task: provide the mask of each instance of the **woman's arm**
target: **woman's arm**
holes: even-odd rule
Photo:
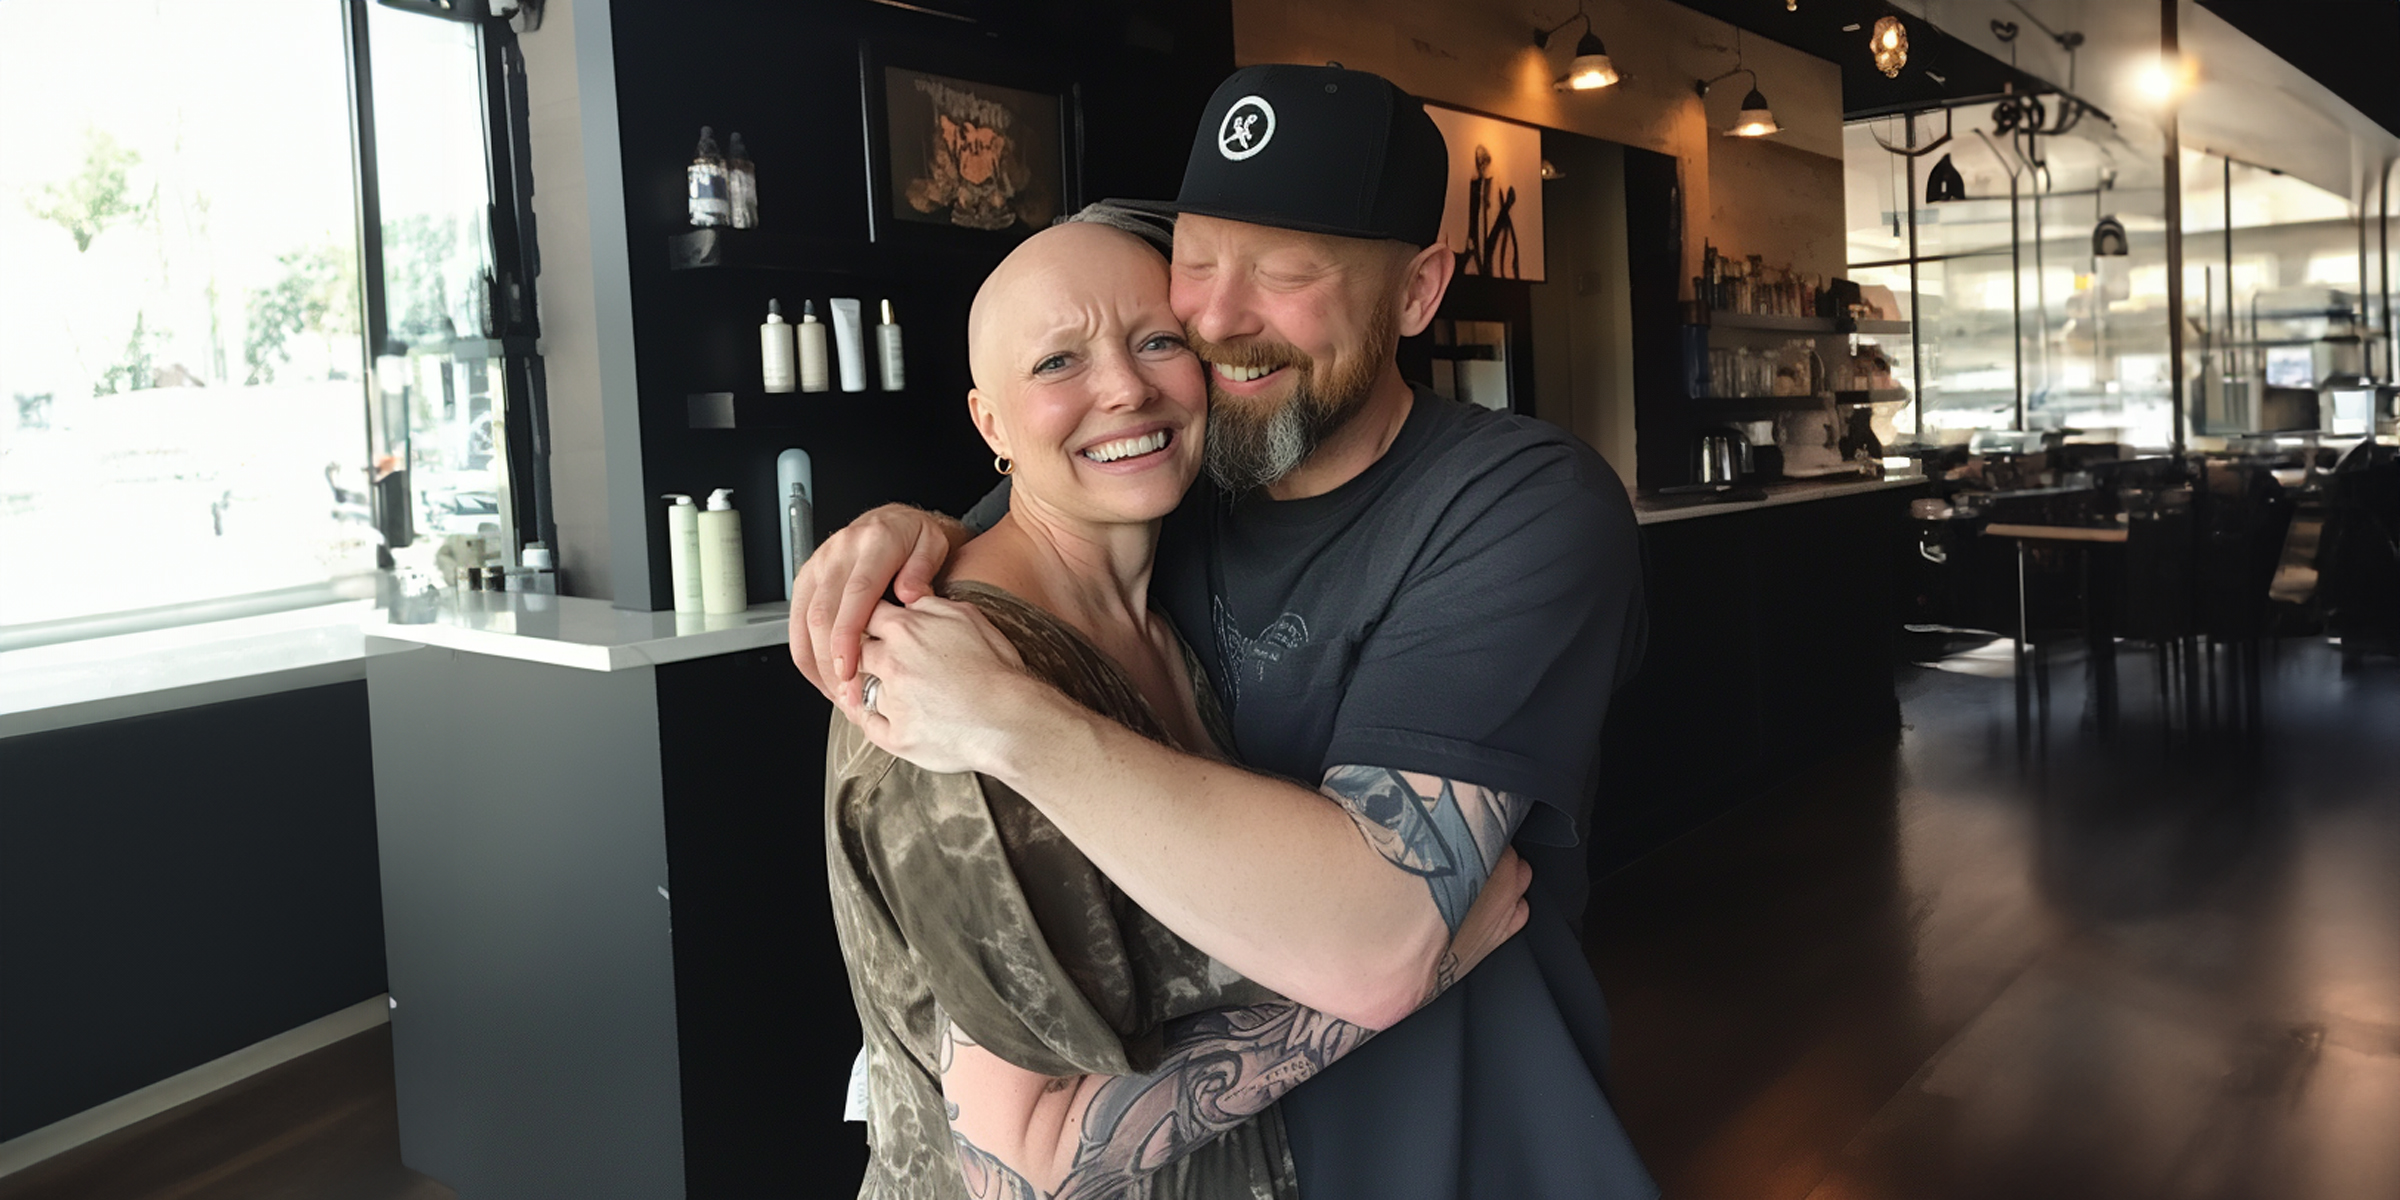
[[[1242,1008],[1210,1010],[1168,1024],[1166,1056],[1155,1070],[1142,1075],[1046,1077],[1005,1061],[944,1018],[939,1065],[947,1110],[969,1194],[979,1200],[1092,1200],[1121,1195],[1133,1183],[1234,1128],[1366,1041],[1374,1032],[1284,999]],[[1524,925],[1530,871],[1512,851],[1506,853],[1465,919],[1424,999],[1428,1002]]]

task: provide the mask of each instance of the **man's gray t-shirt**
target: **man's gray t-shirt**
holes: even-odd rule
[[[1535,873],[1527,928],[1454,988],[1281,1101],[1304,1195],[1314,1200],[1385,1200],[1390,1197],[1588,1198],[1656,1195],[1601,1090],[1606,1057],[1606,1011],[1576,935],[1589,884],[1580,833],[1589,829],[1599,731],[1612,693],[1637,665],[1645,629],[1637,526],[1619,477],[1589,448],[1548,423],[1457,404],[1422,389],[1387,453],[1358,476],[1323,496],[1280,502],[1259,494],[1228,498],[1203,478],[1163,527],[1151,594],[1210,668],[1244,765],[1315,788],[1331,766],[1351,764],[1420,772],[1520,794],[1536,801],[1515,842]]]

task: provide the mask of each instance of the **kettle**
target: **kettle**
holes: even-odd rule
[[[1696,447],[1695,480],[1704,484],[1734,484],[1750,472],[1750,444],[1747,437],[1733,430],[1712,430],[1701,434]]]

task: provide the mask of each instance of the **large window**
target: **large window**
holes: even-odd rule
[[[1911,419],[1929,440],[1962,439],[1980,428],[2076,429],[2113,435],[2136,447],[2164,447],[2174,441],[2172,397],[2177,366],[2170,361],[2163,163],[2091,123],[2084,133],[2043,140],[2038,164],[1972,130],[1989,123],[1989,109],[1968,108],[1949,121],[1919,116],[1918,145],[1946,126],[1957,133],[1939,152],[1918,160],[1912,189],[1907,164],[1876,143],[1905,144],[1899,117],[1853,124],[1846,133],[1851,277],[1887,287],[1921,316],[1908,346],[1892,348],[1898,378],[1923,382]],[[2187,433],[2206,436],[2285,428],[2314,419],[2315,399],[2297,395],[2375,368],[2360,327],[2368,309],[2360,290],[2360,214],[2348,200],[2290,176],[2188,150],[2182,155]],[[1962,175],[1966,197],[1926,203],[1926,175],[1946,155]],[[2122,227],[2124,254],[2097,254],[2094,235],[2104,221]]]
[[[79,5],[0,4],[0,395],[0,627],[311,584],[376,565],[367,515],[363,352],[343,12],[322,0],[250,0],[238,5],[169,2],[113,10],[104,22]]]
[[[504,246],[514,247],[510,188],[491,170],[497,26],[341,0],[157,0],[95,17],[86,6],[0,2],[0,631],[122,613],[273,593],[305,601],[448,533],[494,532],[505,553],[517,547],[505,429],[512,369],[531,348],[530,303]]]

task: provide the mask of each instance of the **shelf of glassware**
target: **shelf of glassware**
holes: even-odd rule
[[[1860,335],[1905,336],[1911,331],[1908,321],[1861,319],[1843,323],[1827,317],[1715,312],[1710,315],[1710,328],[1776,333],[1815,334],[1855,333]]]

